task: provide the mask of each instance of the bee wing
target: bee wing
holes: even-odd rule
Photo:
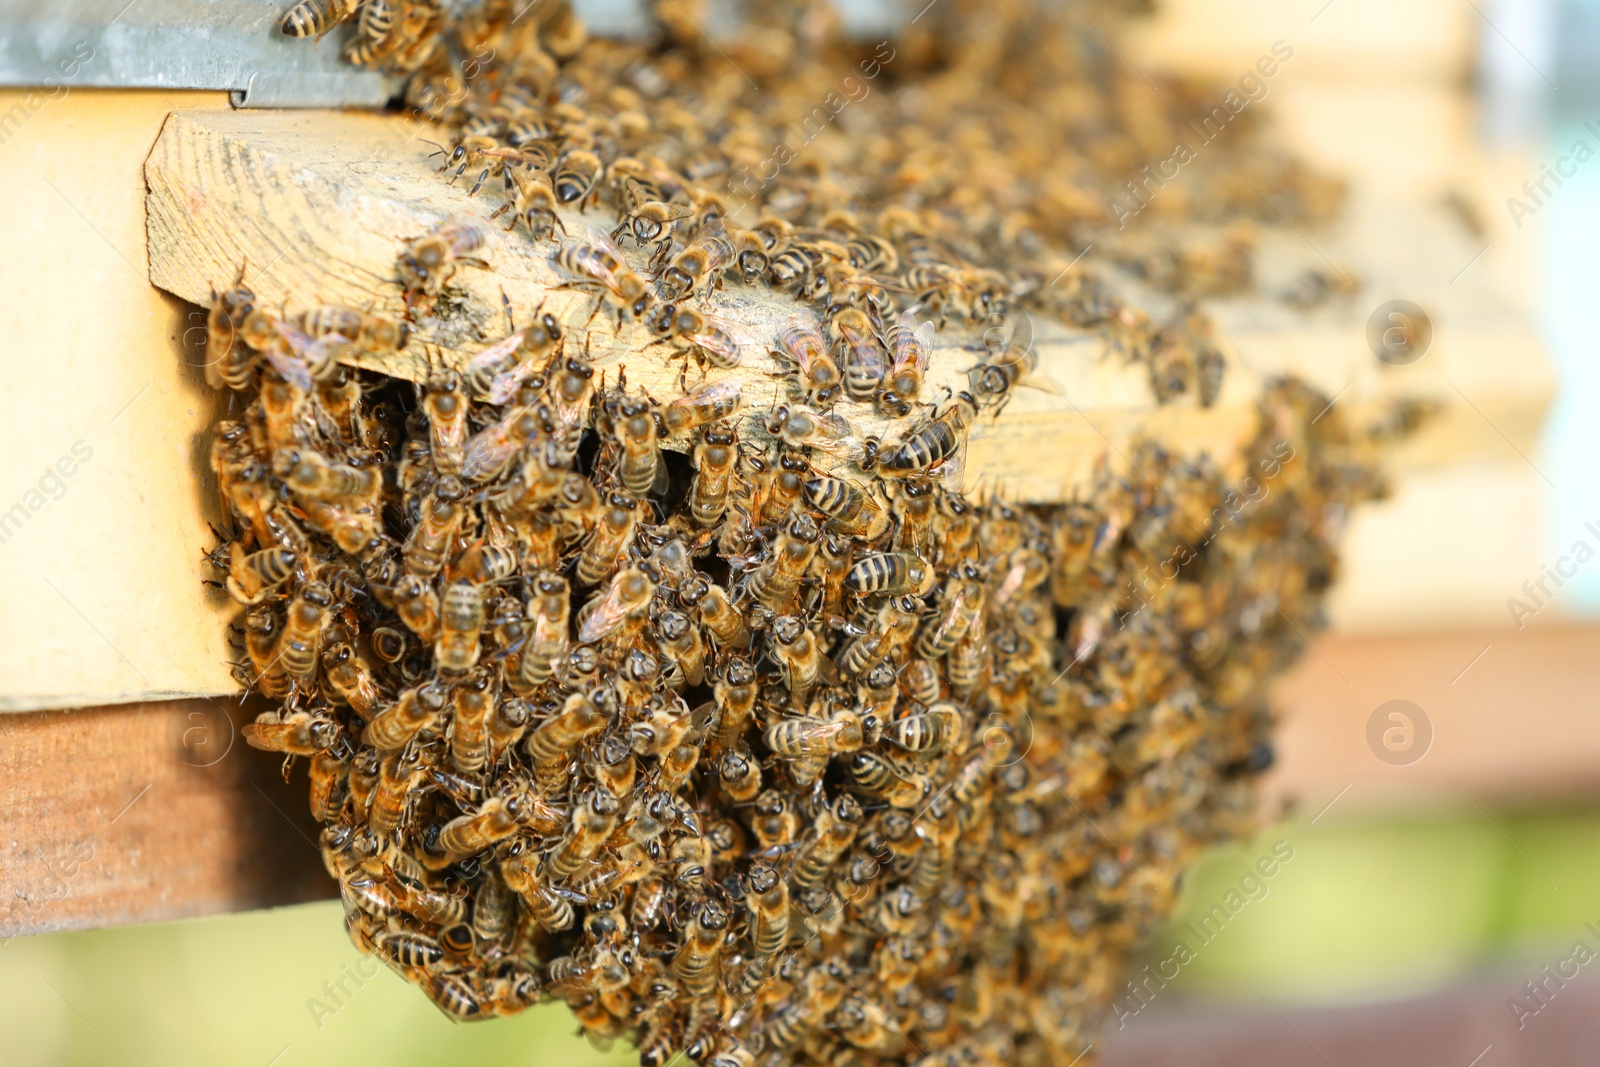
[[[469,375],[496,364],[506,356],[514,354],[520,347],[527,331],[523,329],[515,332],[483,349],[471,358],[465,367],[465,374]]]
[[[667,221],[675,222],[695,215],[695,210],[692,206],[658,201],[664,211],[664,215]]]
[[[925,371],[930,361],[935,342],[936,331],[935,324],[930,320],[917,327],[915,338],[920,349],[918,370]]]
[[[621,582],[613,580],[603,597],[598,601],[581,624],[578,636],[579,644],[595,643],[618,628],[629,614],[621,593]]]
[[[630,176],[625,178],[624,186],[631,205],[636,209],[649,201],[649,195],[635,177]]]
[[[496,472],[517,451],[518,443],[510,432],[511,424],[522,412],[511,412],[498,422],[473,435],[467,442],[462,467],[462,476],[469,480],[476,480]]]
[[[739,380],[729,378],[710,383],[701,387],[694,392],[681,397],[669,403],[670,408],[692,408],[727,409],[727,414],[722,417],[736,413],[742,406],[742,387]]]
[[[932,642],[937,643],[960,628],[963,615],[961,608],[968,596],[966,585],[957,586],[950,603],[940,618],[931,638]]]
[[[719,358],[724,364],[731,366],[739,363],[746,348],[754,346],[748,331],[743,325],[711,313],[703,313],[705,324],[708,328],[705,332],[690,335],[690,340]]]
[[[826,353],[827,349],[817,316],[808,309],[792,316],[780,327],[778,339],[785,352],[801,366],[803,372],[813,363],[816,357]]]
[[[447,240],[454,254],[459,255],[469,252],[479,247],[486,240],[487,229],[482,222],[469,216],[456,214],[449,217],[436,231],[437,235]]]
[[[804,757],[831,753],[830,739],[845,729],[848,724],[844,721],[825,722],[818,720],[808,720],[791,734],[788,728],[795,720],[773,724],[768,730],[769,744],[780,733],[788,734],[788,739],[793,742],[791,750],[796,755]]]
[[[274,370],[288,382],[303,392],[310,392],[312,385],[312,377],[309,365],[305,359],[293,352],[276,345],[270,345],[264,353]]]
[[[488,397],[489,403],[498,405],[506,403],[514,396],[524,380],[536,371],[537,367],[533,360],[526,360],[507,371],[495,377],[492,382]]]
[[[607,232],[591,222],[587,229],[587,239],[590,245],[615,257],[618,262],[626,262],[619,248]]]
[[[1033,317],[1023,312],[1008,343],[1005,357],[1008,362],[1025,362],[1030,370],[1037,364],[1037,357],[1034,345]]]
[[[859,459],[863,451],[861,441],[854,436],[850,423],[841,416],[831,412],[822,413],[812,412],[812,417],[816,420],[817,431],[806,441],[807,445],[834,456],[849,460]]]

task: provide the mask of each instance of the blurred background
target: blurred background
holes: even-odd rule
[[[1547,576],[1583,542],[1600,549],[1600,488],[1600,366],[1595,235],[1600,233],[1600,166],[1576,148],[1600,149],[1600,0],[1164,0],[1127,60],[1232,81],[1276,40],[1295,48],[1268,101],[1286,139],[1321,168],[1352,177],[1356,213],[1368,199],[1392,195],[1446,207],[1467,219],[1457,277],[1416,280],[1418,291],[1492,290],[1524,331],[1491,368],[1449,381],[1479,430],[1473,450],[1404,464],[1392,499],[1356,517],[1332,623],[1282,689],[1283,732],[1265,806],[1272,823],[1257,838],[1212,856],[1187,880],[1179,913],[1155,941],[1094,1054],[1107,1067],[1153,1064],[1405,1064],[1476,1067],[1594,1062],[1600,1012],[1600,685],[1600,560],[1569,563],[1560,585]],[[11,939],[0,946],[0,1061],[9,1064],[424,1064],[450,1059],[486,1065],[627,1063],[633,1052],[591,1048],[557,1006],[470,1027],[450,1023],[396,977],[365,962],[344,936],[336,901],[212,918]],[[1520,628],[1509,603],[1544,579],[1547,594]],[[1416,294],[1363,290],[1362,307]],[[1406,725],[1404,744],[1380,740],[1392,723]],[[1270,878],[1258,873],[1264,856],[1279,860]],[[1559,163],[1564,177],[1538,184]]]

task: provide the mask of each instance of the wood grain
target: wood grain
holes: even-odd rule
[[[171,117],[147,164],[152,281],[187,300],[202,303],[247,260],[246,280],[264,302],[294,310],[321,299],[400,313],[404,307],[393,264],[406,243],[454,214],[485,217],[499,200],[486,192],[474,201],[461,185],[447,185],[429,161],[431,130],[409,131],[400,120],[342,113],[177,113]],[[1142,368],[1103,358],[1100,340],[1051,320],[1035,319],[1042,388],[1020,389],[998,418],[984,417],[972,431],[966,485],[980,482],[1027,501],[1058,501],[1087,486],[1101,456],[1116,465],[1141,435],[1153,436],[1184,453],[1206,450],[1225,465],[1254,426],[1259,380],[1242,365],[1230,374],[1220,402],[1207,410],[1191,400],[1158,407]],[[459,317],[424,322],[419,340],[440,345],[456,364],[507,332],[499,295],[503,289],[523,322],[542,304],[566,324],[570,345],[589,348],[598,370],[627,367],[628,380],[661,399],[677,395],[680,361],[631,324],[619,335],[605,313],[586,326],[593,299],[564,289],[549,259],[554,243],[534,246],[520,229],[508,235],[494,229],[485,254],[493,272],[464,268],[455,277],[469,297]],[[752,341],[738,371],[747,401],[769,406],[787,398],[790,379],[768,352],[777,326],[795,312],[795,304],[765,288],[730,283],[713,296],[715,311],[743,327]],[[963,387],[981,337],[949,330],[940,334],[923,395],[937,398],[944,387]],[[416,341],[399,358],[357,363],[414,380],[426,375],[425,345]],[[860,435],[899,433],[861,404],[842,403],[838,408]],[[609,230],[615,219],[598,209],[562,213],[567,232],[581,236],[592,220]],[[626,254],[641,269],[645,257],[629,248]]]
[[[0,936],[159,921],[296,903],[333,895],[336,887],[324,870],[315,841],[319,829],[307,814],[305,768],[286,786],[275,759],[248,748],[237,730],[258,710],[231,700],[183,700],[0,716],[0,780],[5,781],[7,834],[0,841]]]

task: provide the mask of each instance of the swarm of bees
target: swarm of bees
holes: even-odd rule
[[[823,8],[775,6],[711,62],[686,2],[663,4],[661,37],[644,45],[590,40],[564,3],[548,0],[520,17],[496,0],[453,14],[420,0],[306,0],[285,17],[285,33],[315,35],[356,17],[351,61],[412,72],[411,99],[437,102],[447,177],[506,192],[493,215],[457,218],[396,250],[406,318],[331,306],[275,316],[240,279],[212,302],[206,359],[213,386],[236,391],[238,415],[216,425],[210,456],[233,527],[209,560],[243,613],[238,681],[276,704],[244,730],[251,745],[309,763],[310,802],[351,937],[457,1018],[478,1020],[561,999],[594,1040],[630,1039],[647,1067],[681,1056],[713,1066],[1062,1064],[1083,1056],[1133,950],[1170,911],[1183,872],[1201,848],[1254,828],[1257,776],[1272,763],[1267,687],[1317,626],[1349,507],[1384,491],[1373,458],[1415,418],[1352,429],[1318,393],[1292,380],[1270,383],[1242,472],[1146,443],[1080,500],[1045,507],[962,493],[958,462],[966,436],[1036,370],[1029,309],[1063,317],[1149,364],[1156,396],[1215,400],[1222,359],[1198,310],[1156,324],[1052,249],[1071,238],[1093,168],[1001,160],[1002,138],[973,142],[984,123],[1015,137],[1029,86],[1070,77],[1054,50],[1084,43],[1071,22],[1053,45],[1027,19],[1061,20],[1056,9],[995,12],[948,0],[904,38],[896,99],[759,191],[755,215],[714,186],[771,146],[777,117],[845,51]],[[726,373],[662,402],[595,367],[573,324],[537,307],[518,330],[416,384],[347,365],[354,356],[398,352],[459,270],[484,270],[487,227],[500,216],[548,249],[554,269],[640,336],[712,369],[738,368],[742,342],[705,307],[716,287],[756,284],[789,293],[796,308],[771,334],[790,395],[759,405]],[[933,397],[923,385],[937,330],[994,338],[973,348],[966,389]],[[895,433],[859,439],[851,411],[877,411]],[[572,214],[601,205],[618,220],[569,235]],[[1121,132],[1087,126],[1084,143],[1109,151]],[[622,241],[650,250],[648,268],[630,267]],[[964,144],[964,180],[937,160]]]

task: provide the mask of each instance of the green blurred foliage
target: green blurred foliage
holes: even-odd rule
[[[1470,808],[1403,819],[1289,823],[1211,855],[1187,878],[1176,915],[1151,944],[1148,961],[1169,959],[1173,943],[1182,939],[1196,954],[1168,987],[1178,995],[1257,997],[1247,982],[1300,1002],[1395,996],[1438,988],[1474,969],[1502,960],[1572,944],[1588,921],[1600,926],[1600,812],[1589,810],[1474,811]],[[1192,924],[1237,888],[1241,877],[1280,840],[1288,843],[1295,855],[1214,937],[1204,944]]]
[[[0,950],[0,1062],[10,1067],[77,1065],[300,1067],[380,1063],[388,1067],[459,1062],[484,1067],[560,1064],[564,1067],[604,1067],[637,1062],[635,1054],[622,1044],[604,1054],[579,1035],[564,1004],[547,1005],[514,1018],[467,1024],[450,1021],[398,976],[365,960],[346,937],[337,901],[305,906],[186,922],[12,939]]]

